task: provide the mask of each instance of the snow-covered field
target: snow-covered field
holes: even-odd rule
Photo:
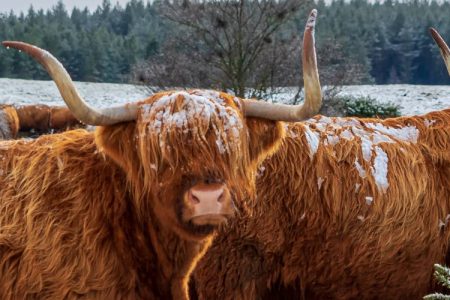
[[[357,95],[370,96],[376,99],[380,102],[391,102],[401,106],[401,111],[403,115],[411,115],[422,114],[431,111],[446,108],[450,108],[450,86],[394,85],[362,85],[358,86],[345,86],[340,94],[359,96]],[[13,79],[0,78],[0,103],[15,104],[32,104],[39,103],[53,105],[64,105],[64,104],[55,85],[52,81],[40,81]],[[151,93],[146,89],[139,86],[124,84],[93,83],[77,82],[76,85],[79,90],[81,95],[90,103],[98,107],[105,107],[114,104],[140,100],[145,98]]]
[[[373,85],[351,86],[346,86],[341,93],[342,94],[358,96],[370,96],[376,99],[380,102],[391,102],[401,106],[401,113],[404,115],[412,115],[423,114],[432,111],[446,108],[450,108],[450,86],[436,86],[414,85],[402,85]]]

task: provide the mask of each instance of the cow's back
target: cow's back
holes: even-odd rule
[[[122,194],[124,183],[120,171],[107,163],[107,160],[96,148],[92,134],[79,130],[57,135],[44,136],[36,140],[27,140],[0,142],[0,299],[22,299],[33,297],[58,299],[82,297],[107,299],[124,298],[133,299],[137,297],[134,284],[137,279],[130,266],[126,266],[119,258],[114,240],[113,229],[107,215],[121,204],[116,200],[127,196]],[[129,276],[124,281],[124,276],[128,271]]]
[[[287,125],[287,136],[279,151],[261,165],[257,183],[258,201],[252,218],[239,220],[214,242],[206,257],[200,262],[195,275],[197,288],[201,298],[207,299],[219,295],[228,299],[236,298],[249,299],[290,294],[308,299],[349,298],[375,299],[414,298],[422,297],[429,290],[432,279],[433,264],[444,261],[448,244],[450,213],[448,172],[449,134],[448,110],[427,115],[423,119],[405,118],[382,121],[374,119],[346,119],[318,117],[307,122]]]

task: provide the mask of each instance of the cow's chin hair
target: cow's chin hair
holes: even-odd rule
[[[190,234],[201,237],[203,236],[207,236],[213,234],[219,227],[219,225],[205,224],[207,225],[197,225],[193,223],[191,222],[193,221],[187,221],[189,222],[184,222],[182,223],[184,228],[184,230],[188,231]]]

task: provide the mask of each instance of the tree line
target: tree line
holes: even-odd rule
[[[40,46],[50,51],[65,65],[74,80],[100,82],[119,82],[142,81],[155,84],[167,78],[172,86],[198,85],[224,88],[207,79],[209,72],[214,76],[217,72],[213,70],[214,56],[220,61],[227,53],[216,51],[212,39],[203,38],[197,17],[209,18],[218,1],[194,1],[186,0],[145,2],[141,0],[132,0],[123,7],[118,4],[112,5],[109,0],[105,0],[95,11],[75,8],[69,13],[61,1],[50,10],[36,10],[31,6],[27,13],[16,14],[12,12],[0,15],[0,40],[20,40]],[[288,54],[295,52],[300,39],[309,9],[316,7],[319,12],[316,34],[319,64],[325,83],[332,83],[338,76],[344,84],[370,83],[385,84],[399,83],[420,84],[449,84],[450,80],[438,51],[427,31],[430,26],[436,27],[444,37],[450,37],[450,3],[433,1],[400,1],[369,2],[362,0],[345,1],[339,0],[326,4],[323,0],[313,3],[307,0],[295,0],[283,10],[277,8],[281,0],[228,0],[252,9],[256,3],[275,7],[265,22],[279,22],[274,30],[261,37],[265,43],[258,44],[259,53],[272,55],[270,60],[276,63],[276,69],[270,69],[268,80],[280,86],[291,85],[298,76],[288,76],[285,72],[294,72],[299,67],[298,56]],[[0,49],[0,77],[32,79],[48,79],[45,71],[27,56],[15,51]],[[226,37],[227,18],[219,18],[219,14],[208,22],[212,26],[212,32],[222,30]],[[195,21],[188,24],[179,18],[194,5],[196,10],[203,7],[208,14],[192,15]],[[254,59],[256,65],[247,76],[250,84],[256,84],[252,77],[268,60],[264,57]],[[182,68],[201,74],[196,80],[191,73],[173,71]],[[257,25],[249,21],[242,24],[248,27]],[[201,69],[190,69],[194,65],[202,65]],[[277,54],[278,48],[283,48],[284,54]],[[240,85],[229,79],[230,85]],[[252,38],[251,32],[247,33],[248,39]]]

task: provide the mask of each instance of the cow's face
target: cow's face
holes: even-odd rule
[[[193,90],[188,92],[176,92],[160,93],[141,103],[139,116],[134,126],[124,125],[120,131],[113,129],[120,126],[105,127],[97,133],[97,137],[105,152],[124,168],[134,186],[137,209],[143,217],[149,212],[178,233],[191,238],[201,237],[211,232],[238,212],[242,213],[246,212],[253,197],[255,176],[258,162],[277,149],[284,132],[280,123],[251,118],[247,120],[243,117],[240,99],[226,94],[212,91]]]

